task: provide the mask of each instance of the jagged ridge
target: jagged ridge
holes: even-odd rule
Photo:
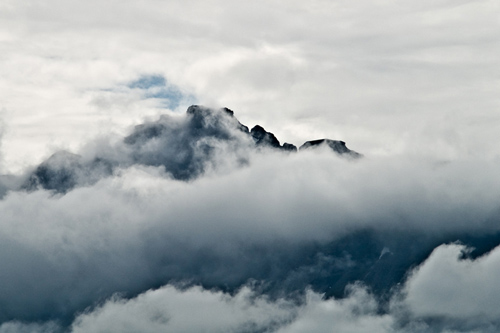
[[[87,160],[78,155],[67,152],[58,152],[42,163],[30,174],[22,187],[27,190],[42,188],[64,193],[75,187],[94,183],[101,178],[111,175],[116,167],[125,167],[135,164],[151,166],[161,166],[175,179],[187,181],[198,177],[205,171],[207,164],[213,163],[216,156],[229,152],[233,155],[224,159],[234,158],[236,164],[248,164],[246,153],[248,149],[267,149],[293,153],[298,151],[295,145],[288,143],[281,144],[274,134],[257,125],[250,130],[235,117],[233,111],[227,108],[215,109],[194,105],[187,108],[186,117],[181,119],[163,115],[156,121],[144,123],[136,126],[130,135],[124,137],[120,151],[126,151],[122,157],[99,155]],[[347,148],[345,142],[326,139],[306,141],[300,148],[300,151],[311,148],[326,146],[339,155],[357,159],[362,155]]]

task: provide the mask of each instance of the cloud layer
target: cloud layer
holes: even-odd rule
[[[177,331],[196,332],[202,330],[209,332],[304,332],[412,332],[493,332],[499,329],[497,302],[499,296],[493,274],[499,267],[496,259],[498,248],[480,260],[472,261],[459,260],[461,251],[466,250],[463,246],[447,245],[437,248],[429,259],[413,272],[405,286],[405,292],[395,295],[391,309],[381,311],[376,299],[362,286],[354,285],[349,288],[349,296],[340,300],[333,299],[325,300],[321,295],[308,291],[304,302],[299,305],[286,300],[272,301],[261,296],[256,296],[246,287],[233,296],[193,288],[181,291],[168,287],[149,291],[132,300],[112,299],[92,312],[84,314],[77,318],[72,328],[74,332],[97,332],[105,330],[111,332],[133,332],[139,330],[148,332]],[[219,319],[214,322],[209,319],[215,317]]]
[[[488,288],[497,267],[495,247],[500,243],[498,201],[500,185],[494,176],[498,161],[466,159],[449,162],[415,157],[368,157],[353,160],[334,153],[327,145],[293,154],[270,148],[256,149],[251,137],[227,111],[206,109],[208,123],[194,131],[191,116],[163,118],[137,127],[124,141],[91,143],[78,155],[56,155],[54,162],[70,173],[78,169],[78,185],[58,192],[50,189],[9,190],[0,202],[1,230],[0,319],[6,329],[29,330],[34,323],[45,322],[39,329],[87,331],[122,330],[129,320],[153,332],[167,328],[175,331],[182,327],[195,332],[202,325],[225,331],[300,331],[308,327],[320,331],[332,324],[341,331],[378,329],[382,331],[427,330],[497,328],[494,310],[495,288]],[[187,310],[190,303],[200,299],[199,311],[237,311],[225,321],[189,322],[181,320],[194,315]],[[95,161],[95,155],[114,166],[107,173],[84,173],[81,161]],[[177,177],[176,170],[189,170],[189,163],[194,163],[196,178]],[[478,249],[464,253],[465,260],[458,258],[464,248],[457,245],[439,246],[457,241]],[[177,152],[188,152],[188,160],[176,158]],[[333,324],[327,313],[345,320]],[[206,151],[192,136],[213,148]]]

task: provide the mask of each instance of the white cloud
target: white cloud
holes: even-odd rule
[[[460,260],[463,251],[469,251],[464,246],[456,244],[438,246],[422,266],[417,269],[410,277],[405,290],[407,294],[405,301],[415,315],[422,316],[443,316],[461,320],[474,319],[474,318],[493,321],[498,321],[500,313],[500,290],[496,278],[500,272],[500,248],[496,248],[491,252],[475,260],[465,259]]]
[[[395,332],[394,325],[394,319],[390,314],[382,315],[376,312],[378,305],[376,301],[365,289],[358,287],[354,287],[350,296],[342,300],[334,300],[336,299],[324,300],[320,295],[313,293],[309,293],[307,299],[306,304],[300,308],[297,318],[289,325],[282,328],[276,332],[283,333],[306,332],[341,332],[345,333],[354,332],[378,332],[382,333]]]
[[[108,300],[105,304],[90,312],[80,315],[73,324],[72,332],[169,332],[277,332],[281,333],[304,332],[397,332],[393,329],[394,320],[391,316],[377,314],[377,302],[363,288],[355,287],[351,296],[343,300],[325,300],[318,294],[308,292],[304,304],[298,305],[291,301],[281,300],[274,301],[256,295],[246,287],[233,296],[218,292],[208,291],[197,288],[179,291],[169,285],[156,290],[152,290],[129,300],[115,298]]]
[[[131,300],[112,299],[94,311],[79,316],[74,322],[72,332],[146,332],[150,333],[159,332],[228,332],[261,331],[273,326],[278,327],[291,320],[296,316],[296,310],[292,303],[283,301],[271,302],[263,297],[256,297],[248,288],[244,288],[234,296],[216,292],[207,291],[196,287],[183,291],[179,291],[169,285],[156,290],[151,290]]]

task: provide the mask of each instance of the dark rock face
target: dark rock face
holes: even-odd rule
[[[36,168],[20,188],[30,191],[40,188],[48,190],[53,190],[58,193],[65,193],[78,185],[83,185],[92,184],[104,177],[111,175],[114,167],[110,161],[97,157],[89,161],[84,161],[80,155],[75,154],[65,151],[61,151],[54,154]]]
[[[274,135],[273,133],[268,132],[262,127],[258,125],[256,125],[251,129],[250,133],[253,138],[254,139],[257,146],[268,146],[276,148],[280,148],[281,146],[278,140]]]
[[[274,148],[292,152],[296,152],[298,148],[292,144],[284,143],[282,147],[279,141],[272,132],[267,132],[264,128],[259,125],[255,125],[250,132],[250,133],[255,142],[256,146],[261,146]]]
[[[297,147],[295,145],[288,143],[285,142],[281,148],[286,151],[295,152],[297,152]]]
[[[204,172],[207,164],[212,163],[217,155],[225,151],[236,152],[249,145],[248,128],[240,123],[233,115],[233,111],[229,109],[212,109],[194,105],[187,109],[187,117],[181,120],[163,116],[157,121],[143,124],[136,126],[132,134],[126,137],[124,142],[130,150],[131,163],[141,164],[151,166],[163,166],[167,172],[177,179],[186,181],[196,178]]]
[[[200,127],[205,127],[207,124],[207,119],[212,118],[218,114],[216,113],[221,113],[227,115],[231,119],[233,124],[234,122],[235,127],[245,133],[249,133],[248,127],[240,123],[234,116],[234,112],[230,109],[225,107],[219,110],[216,110],[196,105],[192,105],[187,109],[186,113],[192,116],[195,123]]]
[[[65,151],[61,151],[54,154],[48,159],[38,166],[28,179],[23,187],[29,190],[33,190],[39,187],[49,190],[55,190],[58,192],[65,192],[74,187],[77,183],[77,179],[76,170],[81,168],[80,156]]]
[[[348,156],[354,158],[358,158],[362,157],[362,155],[346,147],[345,141],[341,141],[326,139],[318,139],[320,140],[307,141],[298,149],[303,150],[321,146],[326,145],[336,153],[342,155]]]
[[[120,152],[117,156],[109,154],[95,157],[90,160],[84,161],[81,156],[66,152],[58,152],[37,167],[28,177],[22,188],[29,190],[41,188],[61,193],[65,193],[75,187],[94,183],[104,177],[111,175],[117,166],[127,167],[134,164],[161,167],[175,179],[187,181],[197,178],[205,172],[208,167],[212,167],[224,161],[234,165],[248,164],[248,149],[267,148],[289,152],[297,152],[296,146],[289,143],[281,144],[274,134],[265,130],[262,126],[256,125],[251,130],[236,119],[233,111],[227,108],[215,109],[194,105],[188,108],[184,118],[163,115],[158,120],[137,125],[129,136],[124,138],[121,146],[117,147]],[[337,154],[354,158],[362,156],[347,148],[344,142],[325,139],[307,142],[301,146],[301,150],[326,144]]]

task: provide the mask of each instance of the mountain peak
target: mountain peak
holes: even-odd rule
[[[122,140],[122,146],[118,145],[116,154],[97,155],[92,158],[84,160],[78,155],[63,151],[55,154],[37,167],[28,177],[23,187],[28,190],[43,188],[61,193],[65,193],[74,187],[96,182],[101,178],[111,175],[116,168],[136,164],[150,166],[161,167],[175,179],[187,181],[199,177],[216,163],[226,163],[236,165],[248,165],[249,149],[267,148],[271,150],[293,152],[297,152],[296,146],[289,143],[281,144],[274,134],[265,130],[262,126],[256,125],[249,131],[247,126],[240,123],[229,108],[214,109],[192,104],[187,110],[185,119],[180,119],[165,115],[156,120],[137,125],[131,133]],[[326,139],[306,141],[299,150],[326,145],[339,155],[354,158],[363,156],[347,148],[345,142]]]
[[[327,146],[336,153],[340,155],[345,155],[354,158],[359,158],[363,156],[363,155],[356,152],[347,148],[345,141],[326,139],[319,139],[305,142],[299,149],[300,151],[312,148],[323,146]]]

